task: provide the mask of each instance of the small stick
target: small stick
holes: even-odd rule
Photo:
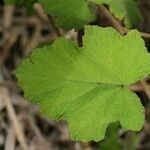
[[[58,37],[61,37],[62,36],[60,31],[59,28],[56,27],[55,24],[54,20],[52,16],[50,16],[49,19],[51,24],[53,28],[53,29]]]
[[[103,5],[99,5],[98,7],[98,11],[108,18],[109,21],[113,27],[116,27],[114,28],[118,30],[120,34],[124,34],[125,33],[122,27],[116,18],[114,18],[114,17]]]
[[[24,52],[24,56],[27,56],[32,52],[33,48],[37,47],[39,43],[41,34],[41,21],[36,20],[38,21],[37,22],[35,30],[28,42],[29,43],[25,46],[24,50],[23,54]]]
[[[143,84],[131,84],[133,85],[129,85],[127,88],[132,91],[135,92],[139,92],[144,91],[144,89],[142,85]]]
[[[12,105],[11,100],[9,96],[8,92],[5,88],[1,88],[0,90],[1,94],[2,97],[0,97],[4,100],[8,114],[11,121],[14,129],[15,131],[15,133],[19,143],[20,143],[20,145],[22,148],[22,150],[26,150],[28,149],[27,146],[24,133],[21,125],[20,124],[16,114]]]
[[[141,80],[141,84],[143,85],[144,90],[146,94],[150,101],[150,87],[145,80]]]
[[[11,49],[12,45],[14,45],[18,38],[20,34],[20,31],[16,28],[14,28],[11,32],[9,36],[11,37],[9,38],[8,39],[5,44],[3,48],[3,52],[2,50],[3,54],[2,52],[1,56],[4,63],[7,58],[8,58],[9,52]]]
[[[2,22],[3,20],[3,26],[6,28],[10,28],[12,23],[13,17],[14,6],[12,5],[6,5],[4,8],[4,13],[3,18]]]
[[[143,38],[150,38],[150,34],[148,33],[140,32],[140,33]],[[121,28],[123,28],[125,33],[128,33],[130,30],[124,27]]]
[[[38,3],[35,3],[33,7],[38,15],[44,20],[47,22],[50,22],[53,28],[53,29],[58,37],[61,37],[62,36],[60,31],[55,25],[55,24],[54,20],[52,16],[48,17],[45,13],[42,6]]]
[[[49,18],[48,17],[44,12],[43,8],[42,7],[39,3],[35,3],[33,6],[33,7],[37,14],[40,18],[47,22],[49,22]]]
[[[32,115],[29,115],[28,118],[30,125],[36,136],[37,137],[38,137],[41,143],[46,150],[49,149],[50,149],[50,147],[49,143],[46,142],[42,135],[41,131],[40,131],[35,123],[35,121]]]
[[[102,5],[98,5],[98,7],[97,7],[99,12],[103,14],[103,15],[107,17],[107,18],[110,22],[113,27],[115,27],[115,29],[117,29],[120,33],[120,34],[124,35],[124,34],[129,32],[130,30],[122,26],[116,18],[105,8],[106,7]],[[141,36],[144,38],[150,38],[150,34],[148,33],[140,32]]]
[[[7,136],[5,142],[5,150],[15,150],[15,145],[16,139],[15,134],[13,128],[14,127],[10,127],[7,132]]]

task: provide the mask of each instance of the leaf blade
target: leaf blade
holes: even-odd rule
[[[38,0],[38,2],[42,4],[45,10],[45,12],[56,17],[56,25],[62,27],[64,27],[68,29],[73,29],[71,28],[79,29],[83,27],[83,25],[87,24],[95,19],[95,16],[93,10],[90,9],[86,1],[84,0],[75,0],[77,1],[64,0],[62,3],[62,0],[54,0],[56,1],[50,0]]]
[[[64,119],[68,120],[73,139],[86,141],[91,140],[97,141],[104,138],[106,127],[113,122],[120,121],[122,127],[128,130],[140,130],[144,121],[144,109],[138,97],[133,93],[126,89],[127,85],[137,81],[141,78],[145,77],[150,71],[149,63],[150,56],[145,47],[142,39],[137,31],[131,31],[127,35],[122,37],[117,31],[111,28],[105,28],[86,26],[83,42],[83,47],[79,48],[75,43],[70,40],[61,38],[57,40],[50,46],[46,46],[43,48],[36,49],[33,53],[30,58],[25,59],[21,65],[16,71],[16,75],[19,79],[20,84],[25,91],[26,98],[33,102],[39,104],[41,112],[46,116],[52,119]],[[131,54],[135,54],[135,56],[131,58]],[[137,46],[134,46],[136,42]]]

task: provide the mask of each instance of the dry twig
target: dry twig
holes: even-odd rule
[[[124,35],[124,34],[129,32],[130,30],[124,27],[120,24],[119,20],[118,20],[105,8],[106,7],[102,5],[98,5],[98,7],[97,7],[99,12],[102,13],[106,18],[107,16],[107,18],[113,27],[115,27],[115,29],[117,29],[120,33],[120,34]],[[150,34],[149,33],[145,33],[141,32],[140,33],[143,38],[150,38]]]
[[[7,135],[5,143],[5,150],[15,150],[15,145],[16,139],[15,134],[13,128],[14,127],[10,127],[7,132]]]
[[[8,92],[5,88],[1,88],[0,91],[1,98],[4,100],[8,114],[11,121],[13,125],[13,127],[15,131],[16,136],[19,142],[21,147],[22,147],[23,150],[27,150],[27,148],[28,150],[27,145],[24,133],[22,127],[17,118],[17,116],[12,105]]]
[[[13,17],[11,16],[13,16],[14,6],[12,5],[7,5],[4,7],[4,11],[3,22],[3,26],[6,28],[10,28],[11,26]]]
[[[145,80],[141,80],[141,84],[143,85],[144,90],[146,94],[150,101],[150,87]]]

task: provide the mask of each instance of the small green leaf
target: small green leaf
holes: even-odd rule
[[[118,133],[119,129],[120,126],[118,122],[116,123],[117,122],[110,124],[107,129],[106,135],[104,140],[102,140],[99,144],[99,148],[102,150],[122,150],[122,146],[120,142],[119,141],[119,137]]]
[[[89,0],[92,2],[98,4],[105,4],[109,5],[110,10],[118,19],[123,20],[124,18],[125,25],[130,28],[133,26],[135,26],[144,20],[143,19],[143,18],[138,7],[137,6],[135,1],[133,0]]]
[[[144,43],[138,31],[134,30],[130,32],[125,36],[121,36],[117,31],[112,28],[102,28],[94,26],[85,26],[85,33],[83,41],[83,47],[79,48],[73,41],[62,38],[58,39],[50,46],[44,46],[46,47],[36,49],[31,56],[31,58],[26,58],[15,72],[20,84],[24,90],[26,98],[32,102],[38,104],[43,115],[56,120],[61,119],[65,119],[68,121],[72,139],[86,141],[93,140],[98,141],[104,138],[106,129],[109,124],[113,122],[120,121],[121,125],[124,129],[130,129],[135,131],[140,130],[144,122],[144,110],[139,98],[132,92],[127,89],[127,86],[147,76],[150,72],[150,55],[144,45]]]
[[[38,2],[42,4],[45,10],[45,12],[56,17],[56,24],[59,26],[64,27],[68,29],[74,28],[77,29],[81,28],[83,25],[88,24],[93,20],[94,20],[95,16],[93,12],[89,7],[86,1],[84,0],[63,0],[63,3],[62,0],[38,0]]]

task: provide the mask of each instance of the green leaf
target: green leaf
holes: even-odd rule
[[[83,40],[83,47],[79,48],[75,43],[70,40],[62,38],[58,39],[50,46],[44,46],[46,47],[36,49],[31,56],[31,58],[26,58],[15,72],[20,84],[24,90],[26,98],[32,102],[38,104],[43,115],[55,120],[64,119],[68,120],[71,135],[73,139],[86,141],[93,140],[98,141],[104,138],[106,127],[113,122],[120,121],[121,125],[124,129],[140,130],[144,122],[144,110],[139,98],[132,92],[128,90],[127,86],[147,76],[150,72],[150,55],[144,45],[144,42],[140,36],[139,32],[135,30],[131,31],[125,36],[121,36],[117,31],[112,28],[102,28],[95,26],[85,26],[85,34]]]
[[[124,18],[125,24],[129,28],[133,27],[139,23],[143,20],[143,18],[134,0],[72,0],[74,1],[68,0],[58,0],[28,0],[30,1],[24,0],[4,0],[6,4],[12,4],[24,6],[26,7],[29,13],[33,13],[33,9],[32,5],[37,1],[42,5],[46,13],[55,17],[56,19],[56,25],[60,27],[63,27],[67,29],[73,29],[71,28],[79,29],[83,27],[83,25],[89,24],[92,21],[96,18],[96,13],[95,13],[93,8],[92,7],[91,2],[94,4],[106,4],[110,6],[110,10],[118,19],[123,20]]]
[[[125,25],[130,28],[133,26],[135,26],[144,20],[143,19],[143,18],[138,7],[137,6],[135,1],[133,0],[89,0],[92,2],[98,4],[105,4],[109,5],[110,10],[118,19],[123,20],[124,18]]]
[[[119,137],[118,133],[119,129],[120,126],[118,122],[116,123],[117,122],[113,123],[110,125],[109,125],[107,130],[105,139],[100,142],[99,144],[99,148],[102,150],[121,150],[122,148],[122,146],[120,142],[119,141]]]
[[[5,4],[9,4],[13,5],[24,6],[26,7],[29,14],[32,14],[34,12],[33,8],[33,4],[38,0],[4,0]]]
[[[45,12],[56,17],[56,25],[62,27],[64,27],[68,29],[74,28],[76,29],[80,29],[83,25],[88,24],[96,18],[96,13],[95,15],[92,9],[91,11],[91,2],[95,4],[106,4],[110,6],[110,10],[118,19],[123,20],[124,18],[125,22],[125,26],[126,25],[131,28],[131,27],[136,25],[142,21],[143,19],[141,14],[134,0],[87,0],[89,1],[83,0],[73,0],[75,1],[67,0],[57,0],[38,0],[38,2],[42,4],[44,9],[45,9]]]
[[[45,10],[45,12],[56,17],[56,25],[62,27],[64,27],[68,29],[74,28],[77,29],[81,28],[83,25],[88,24],[93,20],[94,20],[95,16],[93,12],[89,7],[86,1],[84,0],[63,0],[63,3],[62,0],[38,0],[38,2],[42,4]]]

